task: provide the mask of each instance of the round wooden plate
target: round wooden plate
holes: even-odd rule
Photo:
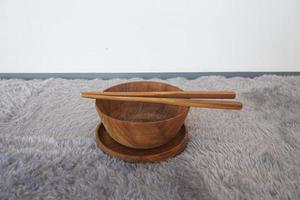
[[[188,133],[184,125],[181,128],[177,135],[168,143],[156,148],[148,149],[137,149],[129,148],[118,143],[112,139],[104,127],[103,124],[99,124],[96,129],[96,142],[98,147],[103,151],[109,155],[131,162],[156,162],[164,160],[175,156],[183,151],[187,144],[188,140]]]

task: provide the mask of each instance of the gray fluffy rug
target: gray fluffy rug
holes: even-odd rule
[[[188,90],[213,89],[222,89],[235,90],[238,94],[237,99],[245,103],[242,111],[217,110],[192,108],[186,120],[186,125],[190,134],[190,141],[185,151],[175,158],[157,164],[130,164],[108,156],[95,147],[94,132],[99,119],[94,106],[94,101],[80,98],[79,93],[85,90],[103,89],[117,83],[141,79],[87,80],[73,80],[55,79],[26,81],[22,80],[0,80],[0,199],[162,199],[300,199],[300,77],[261,76],[253,79],[247,78],[228,78],[213,76],[190,80],[175,78],[166,80],[152,79],[150,80],[167,82]]]

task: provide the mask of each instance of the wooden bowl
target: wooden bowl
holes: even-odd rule
[[[189,110],[189,107],[153,103],[131,102],[107,100],[96,99],[96,108],[98,113],[105,128],[112,138],[119,143],[128,147],[139,149],[147,149],[157,147],[167,143],[176,136],[183,124]],[[131,92],[135,91],[139,92],[146,91],[176,91],[181,89],[168,84],[156,82],[140,81],[134,82],[125,83],[108,88],[104,91],[117,92]]]
[[[188,113],[189,107],[153,103],[131,102],[107,100],[96,99],[96,108],[98,113],[105,128],[113,139],[124,146],[137,149],[145,149],[154,148],[165,144],[175,137],[181,128]],[[168,84],[157,82],[139,81],[137,82],[130,82],[117,85],[104,90],[107,91],[116,92],[143,91],[177,91],[181,89]]]

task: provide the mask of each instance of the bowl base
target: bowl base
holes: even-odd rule
[[[182,152],[185,148],[187,144],[188,140],[188,133],[184,124],[181,128],[177,135],[169,142],[159,147],[154,148],[150,149],[137,149],[129,148],[125,146],[118,143],[110,137],[110,136],[101,122],[97,127],[95,137],[96,135],[96,143],[99,148],[104,152],[109,155],[130,162],[156,162],[168,159],[177,155]]]

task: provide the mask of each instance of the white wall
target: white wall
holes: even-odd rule
[[[222,71],[300,71],[300,0],[118,0],[47,0],[0,0],[0,72],[162,72],[175,72],[192,71],[199,72]]]

